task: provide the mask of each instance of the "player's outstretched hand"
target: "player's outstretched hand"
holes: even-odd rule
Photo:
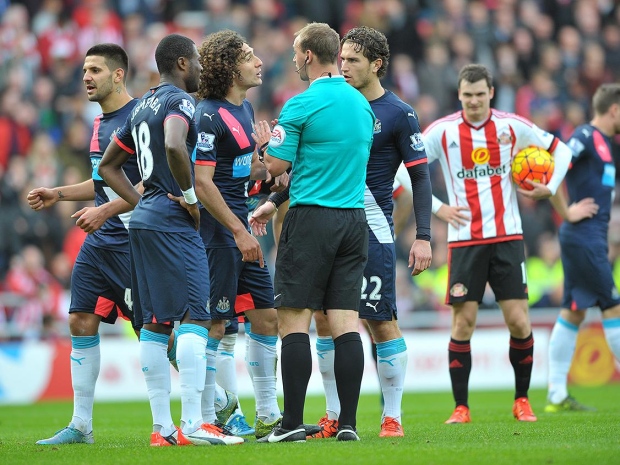
[[[591,218],[597,214],[599,207],[599,205],[595,203],[594,198],[589,197],[583,199],[578,202],[572,204],[568,207],[567,214],[567,220],[571,223],[575,223],[587,218]]]
[[[180,196],[178,197],[168,193],[167,195],[169,199],[180,204],[184,208],[188,211],[194,220],[195,225],[195,229],[198,231],[200,227],[200,213],[198,205],[198,202],[190,205],[185,201],[184,197]]]
[[[264,120],[260,120],[253,127],[252,136],[258,147],[259,148],[264,146],[269,143],[271,136],[271,128],[268,122]]]
[[[102,208],[98,207],[85,207],[74,213],[70,218],[77,218],[76,225],[89,234],[91,234],[101,228],[101,227],[108,218]]]
[[[54,190],[47,188],[40,187],[32,190],[27,194],[27,200],[29,205],[32,210],[38,211],[51,206],[58,200],[58,196],[54,194]]]
[[[409,262],[408,266],[412,269],[411,275],[415,276],[421,273],[430,266],[432,259],[431,243],[428,241],[416,239],[411,248],[409,256]]]
[[[263,236],[267,234],[266,226],[270,219],[273,217],[277,210],[273,202],[267,201],[260,206],[253,212],[252,216],[249,220],[249,223],[255,236]]]
[[[532,190],[526,190],[522,188],[517,188],[517,191],[521,194],[533,200],[537,200],[546,199],[552,196],[550,189],[545,185],[541,183],[534,182],[526,178],[525,182],[532,186]]]
[[[259,265],[262,269],[264,266],[264,260],[262,250],[257,239],[248,232],[243,230],[240,234],[234,236],[236,244],[242,254],[242,260],[245,262],[259,261]]]
[[[454,207],[446,204],[443,204],[439,209],[436,214],[437,217],[455,227],[464,226],[469,223],[470,217],[466,214],[461,212],[469,211],[469,208],[465,206],[458,206]]]

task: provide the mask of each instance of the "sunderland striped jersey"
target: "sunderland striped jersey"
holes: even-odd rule
[[[424,131],[424,142],[429,163],[439,160],[445,181],[450,206],[465,206],[469,208],[470,222],[463,226],[448,226],[448,241],[450,247],[522,239],[522,225],[517,200],[516,189],[511,177],[511,163],[514,155],[527,146],[539,146],[552,153],[559,141],[555,136],[542,130],[526,119],[516,115],[492,109],[489,118],[476,127],[466,122],[461,111],[437,120]]]

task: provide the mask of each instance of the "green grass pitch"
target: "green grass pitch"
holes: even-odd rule
[[[473,423],[465,425],[443,425],[453,407],[451,393],[406,393],[403,403],[404,438],[382,439],[378,437],[381,408],[378,395],[362,395],[358,416],[358,431],[362,441],[354,443],[340,443],[333,439],[308,441],[304,444],[258,444],[252,439],[240,446],[231,446],[150,448],[149,443],[151,417],[147,401],[127,403],[96,403],[94,415],[95,445],[37,446],[34,441],[50,436],[68,423],[73,407],[69,402],[46,403],[24,406],[0,406],[0,463],[7,465],[29,464],[62,465],[84,464],[92,465],[115,464],[140,465],[174,464],[249,465],[356,464],[381,465],[408,464],[454,464],[499,465],[572,464],[603,465],[620,463],[620,384],[593,388],[573,388],[572,392],[579,401],[597,408],[598,412],[570,412],[555,414],[544,414],[545,391],[532,390],[530,397],[539,421],[535,423],[518,423],[511,417],[512,393],[507,391],[476,391],[469,396]],[[324,413],[324,400],[320,397],[309,397],[306,403],[305,422],[315,423]],[[245,413],[253,412],[253,400],[241,399]],[[180,417],[180,400],[173,400],[173,419]]]

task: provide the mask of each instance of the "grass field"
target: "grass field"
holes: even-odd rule
[[[378,439],[381,408],[378,395],[366,395],[361,398],[358,419],[358,431],[362,441],[354,443],[341,443],[333,439],[308,441],[304,444],[258,444],[253,439],[240,446],[187,447],[179,448],[149,448],[149,439],[151,418],[148,403],[99,403],[95,405],[95,445],[37,446],[34,441],[49,436],[68,423],[72,410],[71,403],[45,403],[26,406],[0,406],[0,463],[4,465],[36,464],[59,465],[87,464],[92,465],[114,464],[151,465],[167,463],[184,464],[296,465],[328,463],[373,464],[474,464],[478,465],[525,464],[580,464],[603,465],[620,463],[620,385],[593,388],[573,388],[572,392],[581,402],[598,408],[597,412],[570,412],[559,414],[544,414],[545,392],[538,390],[531,392],[530,397],[539,421],[535,423],[518,423],[511,417],[512,392],[474,392],[469,396],[473,423],[465,425],[443,425],[453,407],[451,393],[406,394],[403,402],[405,438]],[[318,396],[307,399],[305,422],[316,422],[324,412],[324,400]],[[241,399],[245,412],[253,412],[253,402],[249,399]],[[173,419],[180,416],[180,403],[177,399],[173,404]]]

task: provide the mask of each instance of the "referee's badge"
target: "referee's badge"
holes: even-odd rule
[[[269,146],[272,147],[278,147],[284,143],[286,136],[286,132],[281,125],[276,125],[273,129],[271,135]]]

